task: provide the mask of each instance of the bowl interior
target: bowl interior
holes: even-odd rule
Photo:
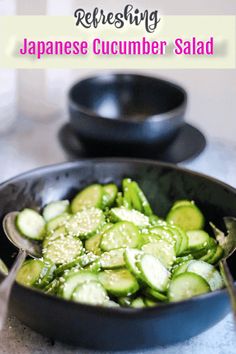
[[[171,165],[146,161],[138,161],[126,159],[96,159],[94,160],[84,160],[76,162],[46,167],[20,176],[8,183],[0,185],[0,221],[7,212],[21,209],[28,207],[39,209],[51,201],[73,197],[77,191],[89,184],[96,182],[101,183],[106,183],[113,182],[120,185],[123,178],[128,177],[137,180],[147,196],[154,210],[159,216],[164,217],[175,200],[182,199],[189,199],[194,200],[203,212],[206,218],[206,226],[211,221],[219,228],[224,229],[223,216],[236,216],[236,191],[232,188],[228,187],[221,183],[194,173]],[[0,256],[9,266],[13,261],[12,255],[15,251],[3,233],[2,226],[0,226]],[[235,258],[235,254],[230,261],[232,273],[236,276],[236,269],[233,265]]]
[[[104,75],[86,79],[73,86],[70,92],[70,97],[75,104],[78,105],[79,109],[88,111],[92,114],[111,119],[119,119],[140,121],[144,120],[148,117],[160,114],[171,111],[185,103],[186,95],[183,89],[169,82],[150,77],[135,75],[115,74],[117,75]]]

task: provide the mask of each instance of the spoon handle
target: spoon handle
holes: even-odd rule
[[[14,263],[9,273],[5,279],[4,279],[0,285],[0,331],[2,330],[6,319],[8,309],[8,305],[10,296],[10,293],[16,277],[17,273],[19,269],[23,263],[26,257],[26,251],[24,250],[20,250]]]
[[[235,326],[236,324],[236,290],[235,288],[233,279],[227,264],[225,259],[223,259],[220,263],[220,268],[223,275],[226,287],[227,288],[231,303],[231,304],[233,315]]]

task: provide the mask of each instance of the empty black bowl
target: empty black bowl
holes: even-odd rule
[[[22,322],[39,332],[49,337],[72,344],[103,350],[138,349],[160,345],[166,345],[185,340],[196,335],[212,326],[223,318],[229,310],[229,303],[227,293],[225,289],[206,294],[183,302],[166,304],[151,308],[139,309],[94,307],[64,300],[15,284],[13,290],[11,298],[11,309]],[[71,198],[77,190],[91,183],[97,182],[102,183],[114,182],[120,185],[122,179],[128,176],[138,181],[150,200],[154,209],[160,216],[164,216],[175,199],[194,199],[203,211],[208,221],[211,220],[217,227],[222,227],[222,218],[227,215],[236,216],[236,190],[214,179],[171,165],[149,161],[121,159],[95,159],[93,160],[84,160],[47,167],[23,174],[0,185],[0,221],[6,213],[15,210],[20,210],[25,207],[42,207],[47,203],[53,200]],[[10,266],[13,262],[12,254],[16,251],[5,236],[1,226],[0,233],[0,257]],[[236,253],[229,259],[229,266],[234,277],[236,276]]]
[[[108,150],[114,155],[135,156],[152,156],[163,150],[168,144],[177,134],[184,121],[184,115],[186,107],[187,95],[185,91],[180,87],[170,82],[151,77],[131,74],[106,74],[89,78],[76,83],[71,89],[69,93],[69,108],[71,124],[75,131],[87,150],[99,152],[101,154],[106,155]]]

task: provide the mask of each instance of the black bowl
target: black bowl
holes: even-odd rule
[[[183,125],[187,99],[187,93],[180,87],[170,82],[151,77],[127,74],[107,74],[93,77],[83,80],[75,84],[71,89],[69,93],[69,108],[71,124],[86,149],[90,151],[98,151],[102,154],[106,154],[108,150],[114,155],[133,156],[149,156],[157,153],[164,149],[178,133],[179,129]]]
[[[15,284],[13,290],[11,298],[11,308],[18,318],[25,324],[39,332],[51,338],[84,347],[106,350],[125,350],[138,349],[160,345],[166,345],[185,340],[202,332],[222,319],[229,312],[229,300],[225,289],[177,303],[164,304],[154,308],[138,309],[92,307],[67,301]],[[215,223],[218,227],[222,227],[222,217],[227,215],[236,216],[236,190],[214,179],[175,166],[149,161],[121,159],[96,159],[86,160],[46,167],[21,175],[6,182],[0,186],[0,219],[8,212],[14,210],[19,210],[25,207],[40,207],[53,200],[64,198],[71,198],[77,190],[92,182],[107,183],[112,181],[119,184],[124,177],[128,176],[138,181],[150,200],[154,209],[159,215],[164,216],[175,199],[186,198],[194,199],[202,209],[207,219]],[[13,261],[12,255],[15,251],[14,247],[10,245],[1,228],[0,247],[0,257],[10,266]],[[229,266],[234,277],[236,276],[236,255],[234,254],[229,261]]]

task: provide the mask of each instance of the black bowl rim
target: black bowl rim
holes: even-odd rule
[[[39,290],[28,287],[26,287],[15,282],[14,287],[16,288],[23,289],[28,292],[44,298],[48,301],[56,301],[72,306],[76,309],[80,308],[82,310],[92,312],[96,311],[108,315],[115,314],[119,316],[140,316],[145,317],[146,315],[154,317],[161,312],[168,311],[169,308],[178,308],[186,305],[190,306],[193,302],[197,303],[206,299],[215,297],[221,295],[226,295],[227,291],[226,288],[221,289],[211,292],[178,302],[163,303],[156,307],[131,309],[123,307],[107,307],[82,304],[71,301],[69,301],[53,295],[47,294]],[[120,163],[124,162],[150,165],[151,164],[155,166],[161,166],[184,172],[193,176],[197,176],[202,178],[207,179],[211,182],[216,183],[227,189],[231,192],[236,194],[236,188],[233,187],[213,177],[172,164],[158,161],[126,158],[94,158],[92,159],[79,159],[75,161],[58,163],[36,168],[25,172],[11,178],[5,181],[0,184],[0,190],[10,183],[20,180],[25,177],[30,177],[44,172],[44,173],[56,171],[63,169],[72,168],[78,166],[82,163],[112,163],[116,162]],[[2,273],[0,272],[0,277],[7,277]],[[236,280],[234,284],[236,287]]]
[[[74,83],[69,90],[68,94],[69,106],[75,109],[81,113],[85,114],[90,118],[112,122],[112,124],[129,124],[141,126],[145,124],[152,123],[157,123],[166,120],[170,120],[175,119],[177,115],[181,113],[185,110],[187,103],[187,98],[188,96],[186,90],[181,86],[173,82],[153,76],[148,75],[144,75],[132,73],[107,73],[105,74],[100,74],[92,76],[87,77]],[[150,115],[146,117],[143,121],[140,121],[133,119],[132,120],[112,119],[106,116],[100,115],[74,100],[73,95],[74,90],[80,85],[86,82],[103,78],[103,79],[107,78],[118,78],[121,77],[130,77],[135,78],[146,79],[160,82],[173,88],[179,91],[183,96],[183,102],[175,108],[159,114]]]

